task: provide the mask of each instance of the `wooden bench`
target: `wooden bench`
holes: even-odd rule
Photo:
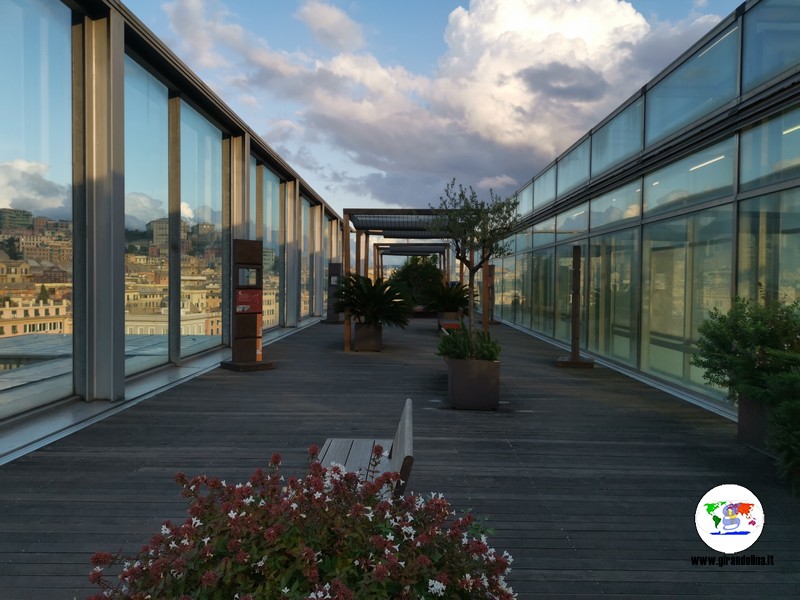
[[[319,462],[326,467],[330,467],[334,462],[343,465],[348,472],[353,471],[359,472],[362,477],[366,476],[369,468],[374,446],[381,445],[384,450],[384,455],[377,467],[376,476],[386,472],[399,472],[401,479],[395,486],[393,493],[396,498],[404,494],[413,463],[412,399],[406,399],[399,423],[393,439],[362,439],[328,438],[319,453]]]

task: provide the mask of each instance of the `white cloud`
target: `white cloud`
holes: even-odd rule
[[[72,216],[71,190],[70,186],[57,183],[47,178],[49,166],[43,163],[24,160],[16,160],[0,163],[0,207],[22,209],[30,211],[35,216],[46,216],[57,219],[64,219],[71,220]]]
[[[245,107],[257,104],[267,113],[275,99],[297,107],[291,114],[274,115],[265,140],[279,143],[302,163],[323,185],[312,183],[320,192],[341,195],[341,202],[326,196],[333,206],[349,204],[354,192],[387,204],[426,206],[437,201],[445,182],[454,176],[465,183],[493,187],[498,194],[510,193],[517,182],[527,180],[637,90],[713,26],[719,18],[700,14],[705,3],[699,0],[683,22],[649,22],[625,0],[471,0],[468,8],[455,8],[443,33],[447,48],[434,77],[418,75],[398,66],[386,66],[365,48],[361,27],[341,9],[319,0],[307,0],[295,15],[335,54],[328,56],[273,51],[256,34],[231,23],[230,15],[213,0],[204,8],[203,0],[174,0],[169,6],[172,26],[183,38],[191,60],[208,71],[202,75],[224,83],[213,86],[224,96],[227,88],[246,97]],[[347,158],[362,175],[348,174],[307,153],[310,145]]]
[[[311,31],[314,36],[319,42],[336,51],[354,51],[362,47],[364,42],[361,26],[350,18],[346,13],[334,5],[318,0],[307,0],[298,11],[296,15]]]

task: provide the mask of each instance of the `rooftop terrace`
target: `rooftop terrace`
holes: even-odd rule
[[[500,551],[507,550],[515,557],[509,581],[521,598],[620,595],[631,597],[797,597],[800,583],[800,522],[795,518],[800,504],[774,476],[772,459],[735,442],[735,423],[605,368],[566,370],[553,366],[561,350],[506,326],[492,327],[503,346],[500,409],[493,413],[452,411],[446,403],[446,368],[435,354],[435,321],[418,319],[405,330],[385,329],[383,353],[344,353],[341,326],[315,325],[266,347],[265,358],[275,362],[275,370],[245,373],[216,369],[130,407],[65,438],[0,467],[0,597],[6,600],[83,598],[97,589],[88,586],[89,557],[98,550],[135,552],[168,519],[183,520],[186,507],[172,478],[175,472],[216,475],[229,481],[245,480],[256,467],[265,466],[272,452],[282,452],[287,473],[303,473],[309,443],[322,444],[327,437],[391,436],[406,397],[414,399],[415,463],[408,488],[416,493],[441,492],[458,508],[471,508],[495,530],[489,542]],[[767,522],[760,538],[746,553],[774,556],[774,566],[693,567],[692,555],[716,555],[700,541],[693,523],[697,502],[710,488],[723,483],[737,483],[753,491],[763,504]]]

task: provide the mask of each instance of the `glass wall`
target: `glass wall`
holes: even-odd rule
[[[702,387],[702,374],[688,364],[697,338],[697,328],[714,307],[725,311],[729,307],[732,288],[732,246],[733,214],[732,205],[726,205],[686,216],[646,225],[643,230],[641,370],[687,385]]]
[[[4,85],[0,98],[0,280],[0,389],[10,390],[14,386],[52,378],[44,395],[14,397],[12,403],[0,402],[0,418],[72,393],[73,270],[72,139],[72,27],[70,10],[59,2],[37,0],[0,2],[0,80]]]
[[[282,311],[283,267],[284,252],[280,234],[281,230],[281,215],[280,178],[269,169],[263,168],[263,325],[265,329],[280,325],[280,316]]]
[[[743,132],[740,137],[740,189],[749,190],[769,184],[782,182],[800,176],[800,108],[794,108]]]
[[[554,257],[554,247],[534,251],[531,256],[531,265],[530,272],[532,293],[530,302],[531,310],[531,326],[533,330],[546,335],[553,335],[554,330],[555,314],[554,302],[555,298],[554,283],[555,276]]]
[[[186,356],[222,344],[222,315],[221,310],[223,271],[222,262],[222,132],[185,102],[181,102],[180,120],[181,142],[181,232],[180,236],[181,262],[181,298],[180,307],[181,355]]]
[[[642,150],[643,142],[644,118],[644,99],[639,99],[632,104],[594,133],[591,140],[591,173],[593,178],[618,163]]]
[[[792,302],[800,298],[800,187],[744,201],[739,206],[739,233],[738,294],[745,297]]]
[[[721,143],[705,149],[655,172],[646,175],[644,179],[644,214],[648,215],[668,209],[675,209],[732,194],[734,185],[734,140],[732,138]]]
[[[534,182],[534,196],[533,200],[534,210],[538,209],[554,201],[556,197],[556,167],[555,165],[537,177]]]
[[[590,141],[588,138],[558,162],[557,167],[557,196],[560,196],[574,189],[589,179],[590,147]]]
[[[800,23],[800,5],[794,0],[763,0],[744,15],[742,84],[744,93],[800,63],[800,37],[798,33],[798,23]]]
[[[511,322],[515,322],[515,313],[518,307],[519,303],[516,287],[516,260],[515,256],[507,256],[495,262],[495,284],[496,288],[495,299],[495,315],[504,320]]]
[[[592,352],[635,366],[638,353],[637,310],[639,305],[638,290],[638,229],[630,229],[592,238],[589,249],[589,289],[587,323],[588,331],[587,348]]]
[[[256,240],[258,207],[257,188],[257,180],[258,176],[257,159],[251,155],[249,158],[249,198],[245,205],[245,213],[243,217],[245,233],[245,238],[249,240]]]
[[[556,237],[559,242],[576,236],[585,235],[588,229],[589,219],[589,204],[585,203],[559,214],[556,218]]]
[[[646,93],[646,144],[650,145],[731,101],[737,96],[738,82],[739,28],[734,26],[722,33]]]
[[[568,342],[571,340],[572,327],[572,295],[573,263],[573,246],[580,248],[580,294],[583,299],[585,288],[583,275],[586,271],[586,241],[577,241],[572,244],[563,244],[557,247],[556,252],[556,305],[557,317],[555,321],[555,338]],[[582,327],[585,322],[584,311],[585,303],[581,299],[580,308],[580,320]]]
[[[313,242],[312,206],[310,202],[305,199],[301,199],[301,271],[300,275],[301,279],[300,292],[300,317],[305,317],[310,315],[313,308],[313,295],[314,291],[313,284],[314,269],[313,260],[314,253]]]
[[[590,205],[590,226],[592,230],[609,225],[638,219],[641,214],[642,187],[641,180],[636,180],[613,191],[591,200]]]
[[[125,61],[125,280],[125,362],[127,375],[168,362],[169,232],[168,199],[168,88],[127,55]]]
[[[526,215],[532,212],[533,208],[533,185],[532,183],[525,186],[519,194],[518,214],[522,216]]]

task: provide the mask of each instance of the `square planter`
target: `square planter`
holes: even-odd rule
[[[446,358],[448,369],[448,393],[451,406],[457,409],[482,410],[495,410],[499,407],[500,361],[495,361],[468,359],[458,359]]]
[[[355,351],[370,351],[379,352],[382,348],[382,325],[378,325],[355,323],[353,341]]]

